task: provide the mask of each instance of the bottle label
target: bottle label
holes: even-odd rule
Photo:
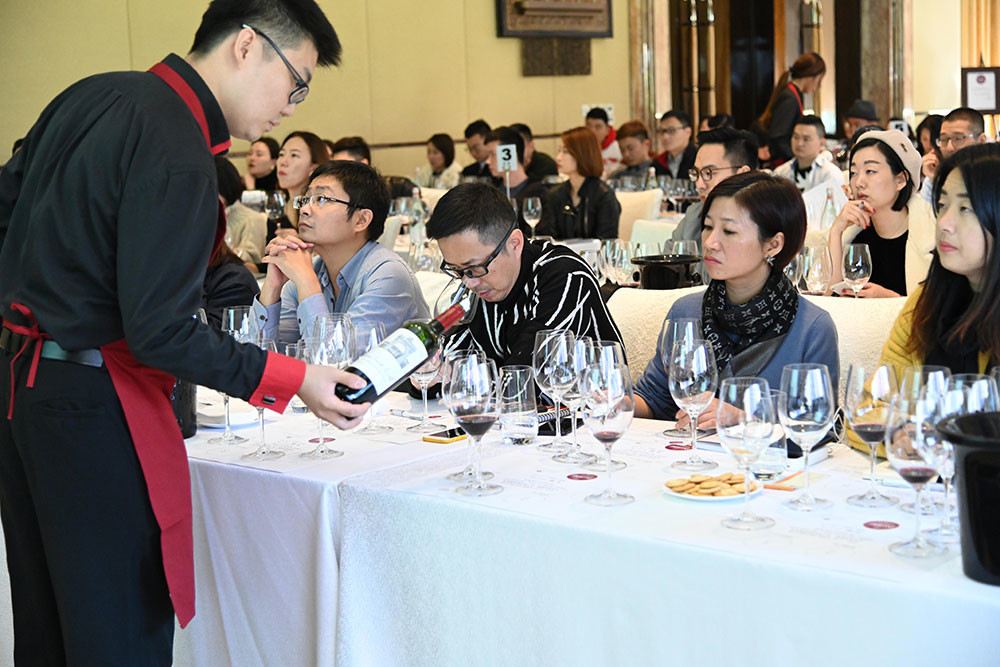
[[[417,334],[405,328],[401,328],[391,334],[377,347],[371,350],[351,364],[366,375],[372,383],[377,395],[382,395],[423,363],[428,357],[427,349]]]

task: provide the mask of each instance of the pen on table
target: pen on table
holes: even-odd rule
[[[804,471],[798,471],[779,480],[772,484],[765,484],[764,488],[768,489],[786,491],[794,491],[795,487],[784,485],[782,483],[786,482],[801,474]]]
[[[401,417],[413,420],[420,421],[423,419],[422,415],[418,415],[414,413],[408,411],[397,409],[390,409],[389,412],[390,415]]]

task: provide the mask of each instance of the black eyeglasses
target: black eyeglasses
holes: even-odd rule
[[[690,180],[693,182],[698,181],[699,174],[705,182],[709,182],[713,179],[713,174],[718,171],[739,169],[741,166],[721,167],[714,167],[708,166],[701,169],[693,168],[689,169],[688,175]]]
[[[302,103],[310,91],[308,84],[298,73],[274,41],[261,31],[247,24],[242,24],[243,28],[252,30],[263,38],[275,51],[292,75],[296,86],[289,95],[289,104],[295,104]]]
[[[496,258],[500,254],[513,231],[517,228],[517,220],[510,228],[495,249],[482,264],[474,265],[463,268],[458,268],[449,266],[442,260],[440,267],[443,272],[448,275],[458,279],[473,278],[483,278],[489,271],[489,266]]]
[[[309,196],[304,195],[295,197],[292,202],[295,209],[299,209],[308,204],[320,209],[325,208],[328,204],[338,203],[346,205],[350,209],[365,208],[354,203],[325,195],[314,194]]]

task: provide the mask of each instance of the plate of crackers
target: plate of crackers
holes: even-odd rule
[[[665,490],[669,495],[688,500],[703,502],[723,502],[742,498],[745,490],[743,473],[728,472],[715,476],[703,475],[699,474],[671,479],[665,482]],[[762,491],[760,485],[751,480],[750,495],[754,495]]]

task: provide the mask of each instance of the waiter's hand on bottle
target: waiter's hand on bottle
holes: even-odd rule
[[[353,374],[329,366],[318,366],[309,364],[306,368],[306,374],[301,387],[297,393],[304,403],[309,407],[313,414],[344,430],[351,428],[359,424],[362,417],[370,406],[370,403],[355,405],[337,398],[334,391],[337,384],[343,384],[354,389],[362,389],[366,383],[363,379]]]

